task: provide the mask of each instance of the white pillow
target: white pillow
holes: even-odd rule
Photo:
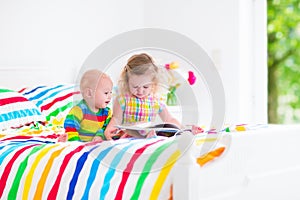
[[[21,94],[15,91],[4,88],[0,88],[0,130],[3,130],[11,128],[15,128],[23,126],[32,123],[32,122],[45,121],[45,118],[41,113],[39,109],[36,105]]]

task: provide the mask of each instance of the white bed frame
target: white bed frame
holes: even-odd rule
[[[180,160],[177,165],[174,186],[174,199],[197,200],[242,200],[265,199],[280,200],[284,199],[295,200],[300,200],[299,188],[300,182],[300,159],[298,154],[300,151],[300,125],[291,125],[287,126],[281,125],[269,125],[268,128],[243,132],[232,132],[224,135],[220,142],[223,142],[229,145],[227,149],[222,156],[207,164],[201,168],[189,154]]]

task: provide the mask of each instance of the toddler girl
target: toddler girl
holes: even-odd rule
[[[148,54],[143,53],[131,56],[122,70],[118,84],[118,89],[119,93],[113,104],[113,116],[105,131],[105,135],[108,140],[112,138],[117,129],[115,127],[116,125],[125,124],[131,124],[140,123],[153,122],[158,114],[164,123],[171,123],[176,125],[180,128],[182,128],[180,123],[172,116],[163,102],[158,98],[158,89],[160,85],[159,74],[159,69],[154,62],[152,58]],[[202,128],[194,127],[192,129],[194,133],[202,132]],[[152,131],[148,137],[154,135]]]

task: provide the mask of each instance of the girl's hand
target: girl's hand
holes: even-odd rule
[[[107,128],[104,133],[106,140],[113,140],[112,137],[115,136],[118,130],[117,128],[109,129]]]
[[[120,140],[122,138],[131,138],[133,136],[131,136],[125,132],[122,132],[124,133],[120,136]]]
[[[194,125],[192,127],[192,133],[195,135],[201,133],[205,132],[204,131],[201,127]]]
[[[157,136],[155,130],[152,130],[148,132],[146,138],[153,138]]]

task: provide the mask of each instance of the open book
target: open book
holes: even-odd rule
[[[145,138],[150,131],[154,130],[157,136],[160,136],[171,137],[175,135],[179,135],[181,133],[185,131],[191,131],[191,129],[180,129],[177,125],[169,123],[162,123],[158,124],[148,123],[140,123],[142,124],[126,125],[117,125],[116,127],[119,129],[124,131],[128,134],[134,137],[141,138]]]

